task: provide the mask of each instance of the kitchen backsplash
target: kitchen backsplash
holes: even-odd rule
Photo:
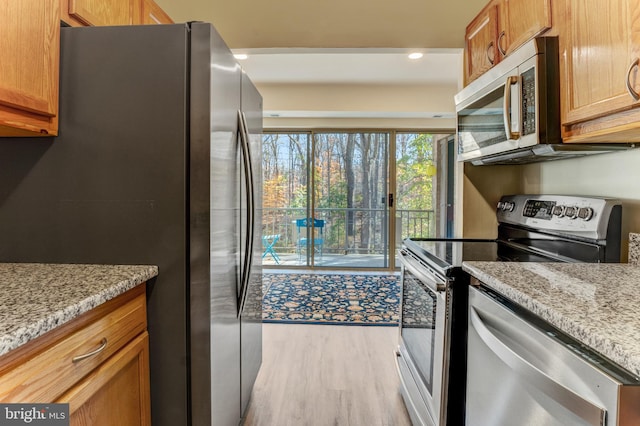
[[[633,264],[640,265],[640,233],[629,233],[629,249],[628,262]]]

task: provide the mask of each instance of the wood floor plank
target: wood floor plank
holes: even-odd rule
[[[398,329],[393,327],[314,325],[296,324],[263,324],[263,363],[255,384],[244,426],[322,426],[326,425],[371,426],[399,426],[411,424],[399,391],[399,382],[394,363],[394,353],[398,339]]]

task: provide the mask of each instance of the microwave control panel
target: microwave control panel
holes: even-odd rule
[[[535,72],[534,68],[530,68],[530,69],[521,74],[521,104],[522,110],[522,135],[534,134],[536,130],[536,95]]]

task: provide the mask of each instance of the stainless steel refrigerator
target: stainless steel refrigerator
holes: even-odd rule
[[[148,312],[150,339],[152,417],[153,425],[238,425],[246,408],[261,361],[261,157],[262,99],[214,28],[207,23],[152,26],[62,28],[61,41],[60,133],[54,138],[0,138],[0,261],[138,264],[158,264],[160,274],[148,286]]]

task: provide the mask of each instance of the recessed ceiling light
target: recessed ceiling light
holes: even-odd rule
[[[246,60],[248,57],[248,55],[246,54],[234,54],[234,57],[238,60]]]
[[[408,55],[409,59],[419,59],[423,57],[423,53],[417,52],[413,52]]]

